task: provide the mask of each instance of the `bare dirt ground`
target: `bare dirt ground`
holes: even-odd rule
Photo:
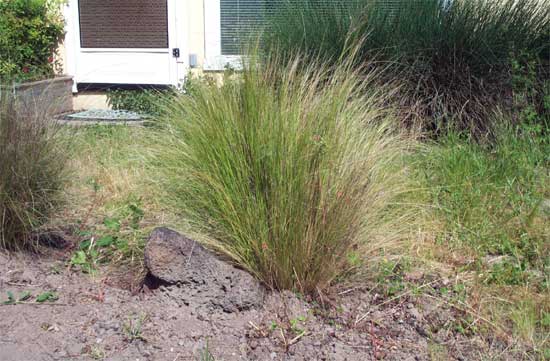
[[[150,285],[133,292],[116,287],[113,279],[103,274],[92,276],[69,270],[66,265],[67,251],[49,250],[42,255],[0,254],[0,301],[8,300],[8,290],[17,298],[27,290],[33,295],[27,300],[13,304],[0,306],[0,361],[71,360],[304,360],[470,360],[491,359],[518,360],[525,354],[512,352],[496,339],[491,340],[456,330],[465,314],[452,307],[443,299],[420,293],[405,292],[394,298],[382,297],[365,285],[334,291],[331,297],[324,297],[309,303],[292,293],[268,292],[260,308],[229,312],[221,308],[205,307],[199,295],[196,303],[185,296],[185,290],[176,285]],[[53,291],[58,297],[56,301],[36,302],[36,296],[46,291]],[[430,287],[440,287],[436,281],[430,281]]]

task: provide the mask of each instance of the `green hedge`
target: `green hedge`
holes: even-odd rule
[[[64,33],[64,23],[59,10],[61,4],[61,0],[0,0],[0,49],[0,80],[9,81],[13,80],[17,81],[36,80],[52,76],[56,65],[54,55],[58,44]]]

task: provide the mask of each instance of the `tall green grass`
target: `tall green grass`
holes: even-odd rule
[[[181,96],[172,103],[164,117],[170,136],[159,139],[158,163],[164,168],[162,174],[169,197],[192,224],[195,231],[208,237],[217,249],[227,254],[270,286],[279,289],[296,289],[306,293],[328,286],[333,279],[350,266],[349,261],[364,256],[369,247],[398,241],[404,209],[394,204],[404,186],[402,158],[409,142],[393,125],[391,112],[383,105],[387,97],[384,89],[372,87],[374,74],[365,79],[345,64],[332,69],[320,63],[302,66],[297,59],[285,65],[272,59],[265,63],[249,62],[238,76],[226,79],[222,87],[206,84],[197,84],[192,96]]]
[[[63,149],[58,133],[59,127],[50,115],[48,109],[52,104],[44,104],[39,97],[31,104],[23,105],[5,88],[0,88],[0,248],[14,249],[31,248],[37,244],[36,232],[48,221],[50,216],[57,208],[61,202],[61,193],[66,175],[65,168],[67,156]]]
[[[275,48],[280,53],[287,57],[293,57],[298,50],[303,56],[311,59],[318,59],[322,61],[335,62],[344,54],[346,49],[350,44],[350,30],[357,25],[358,19],[366,5],[364,1],[342,0],[282,0],[275,2],[276,6],[266,15],[267,25],[262,34],[262,40],[268,52]]]
[[[546,0],[453,0],[390,0],[345,0],[334,3],[321,0],[285,1],[272,17],[264,36],[264,41],[268,49],[275,47],[288,54],[300,49],[314,61],[320,58],[335,63],[351,49],[362,46],[358,60],[385,70],[388,79],[400,79],[405,81],[400,98],[408,120],[421,119],[427,129],[441,128],[451,122],[464,128],[485,130],[487,116],[495,105],[509,107],[512,102],[512,62],[523,54],[528,54],[537,60],[537,77],[539,86],[549,79],[548,64],[550,53],[550,2]]]

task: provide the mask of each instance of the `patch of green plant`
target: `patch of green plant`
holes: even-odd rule
[[[36,297],[36,302],[40,303],[49,302],[53,302],[57,301],[59,297],[58,296],[55,292],[51,291],[47,291],[40,294]]]
[[[11,80],[21,81],[30,80],[36,80],[52,76],[57,65],[54,56],[57,47],[64,34],[64,22],[60,12],[60,1],[56,0],[2,0],[0,4],[0,51],[0,80],[6,81]]]
[[[107,100],[109,105],[116,110],[123,110],[132,111],[141,114],[154,117],[160,115],[165,103],[166,98],[175,95],[175,89],[144,89],[126,90],[120,89],[118,90],[109,90],[107,93]]]
[[[364,77],[352,70],[348,62],[330,70],[322,63],[306,68],[296,66],[298,61],[281,64],[272,59],[263,64],[249,62],[236,78],[228,77],[220,88],[206,83],[197,85],[192,96],[177,96],[162,119],[166,130],[159,138],[155,161],[161,166],[159,177],[167,193],[166,201],[174,205],[190,223],[194,230],[209,240],[214,247],[228,255],[273,288],[297,290],[305,294],[327,287],[342,272],[349,269],[348,256],[352,251],[363,252],[369,247],[377,248],[377,240],[396,241],[406,224],[403,220],[408,208],[395,206],[395,201],[407,184],[403,176],[404,166],[401,161],[410,141],[394,127],[392,111],[384,104],[386,98],[382,89],[372,86],[374,75]]]
[[[215,361],[215,359],[213,355],[210,350],[210,347],[208,339],[207,339],[204,347],[200,348],[196,359],[198,361]]]
[[[92,359],[97,360],[104,360],[106,357],[106,352],[100,346],[94,345],[90,347],[90,349],[89,354]]]
[[[148,321],[148,315],[144,314],[139,315],[131,315],[123,325],[123,331],[126,338],[130,343],[136,341],[140,341],[147,342],[147,340],[143,334],[143,327],[144,323]]]
[[[7,290],[7,299],[1,303],[4,305],[15,305],[21,303],[27,303],[32,297],[32,293],[29,291],[24,291],[16,297],[13,292]],[[46,291],[48,292],[43,292],[37,295],[34,301],[38,303],[50,302],[54,302],[58,300],[58,296],[55,292],[51,291]]]
[[[549,163],[550,143],[547,136],[548,131],[526,125],[512,126],[509,120],[500,120],[493,137],[486,141],[476,141],[464,134],[450,133],[437,144],[430,144],[420,155],[419,173],[424,178],[437,214],[444,222],[440,243],[448,245],[452,249],[458,250],[464,247],[474,251],[478,258],[476,265],[483,267],[494,257],[503,256],[505,260],[495,264],[484,274],[487,282],[501,284],[525,284],[530,281],[527,271],[545,272],[549,263],[547,237],[550,231],[548,215],[540,209],[540,204],[550,196],[548,167]]]
[[[476,326],[476,322],[475,318],[471,315],[467,314],[462,317],[462,318],[454,320],[452,323],[452,327],[454,328],[454,331],[459,333],[463,335],[470,336],[477,334],[479,331],[478,327]]]
[[[305,328],[303,328],[303,323],[307,320],[306,316],[298,316],[298,317],[291,319],[290,320],[290,326],[292,331],[296,334],[300,334],[305,333]]]
[[[526,268],[527,265],[519,263],[515,262],[505,261],[492,266],[484,280],[487,284],[514,285],[519,285],[526,284],[530,278]]]
[[[7,305],[14,305],[18,303],[26,301],[32,296],[30,292],[29,291],[25,291],[20,294],[20,295],[16,297],[11,291],[7,291],[7,295],[8,299],[7,300],[2,302],[2,304]]]
[[[70,265],[86,273],[94,273],[100,266],[120,257],[125,258],[126,254],[134,252],[126,238],[129,232],[135,234],[140,232],[140,222],[145,215],[138,200],[137,202],[128,202],[119,212],[119,217],[105,217],[100,228],[94,232],[89,230],[79,231],[78,234],[83,240],[79,243],[78,248],[69,261]],[[97,232],[101,232],[99,236]]]
[[[524,51],[518,55],[514,55],[511,60],[511,81],[512,85],[514,110],[519,121],[530,128],[532,132],[539,133],[544,129],[550,128],[550,74],[548,71],[540,68],[545,66],[539,62],[536,57],[531,54]],[[540,77],[542,71],[544,76]]]
[[[405,274],[409,267],[409,263],[404,259],[397,261],[393,261],[384,259],[377,263],[375,269],[377,286],[385,296],[390,297],[394,296],[404,291],[407,286],[407,282],[405,280]]]
[[[545,350],[548,340],[548,335],[550,331],[549,314],[549,309],[547,303],[537,304],[534,299],[526,298],[511,305],[510,320],[512,322],[514,335],[518,337],[533,346],[537,355],[544,355]]]

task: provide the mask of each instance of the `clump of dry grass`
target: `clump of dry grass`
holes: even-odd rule
[[[32,102],[19,102],[7,88],[0,88],[0,248],[12,249],[33,248],[37,242],[35,232],[49,220],[49,218],[62,202],[61,192],[65,181],[67,156],[63,149],[59,135],[59,127],[47,109],[52,105],[43,103],[39,97]]]

